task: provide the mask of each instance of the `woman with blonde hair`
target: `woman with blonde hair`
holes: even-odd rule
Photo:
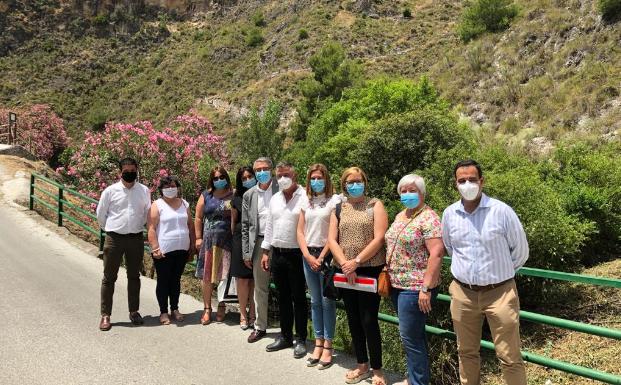
[[[227,278],[230,266],[232,243],[231,220],[231,201],[233,197],[233,192],[227,171],[222,166],[216,166],[211,170],[207,189],[200,195],[196,208],[195,224],[196,240],[196,247],[199,251],[199,256],[197,261],[196,276],[202,280],[204,311],[200,322],[205,326],[211,322],[211,298],[213,290],[213,285],[217,285],[222,280]],[[226,308],[224,302],[219,302],[215,321],[221,322],[224,320]]]
[[[307,361],[307,366],[311,367],[316,366],[321,370],[329,368],[332,364],[332,343],[334,336],[336,320],[336,304],[334,300],[323,296],[323,285],[324,275],[320,269],[325,260],[328,264],[332,258],[327,241],[330,221],[330,215],[340,201],[339,195],[334,195],[329,173],[325,165],[321,164],[314,164],[309,167],[306,180],[306,192],[309,199],[308,205],[301,209],[297,227],[297,240],[303,255],[304,271],[306,281],[311,297],[311,315],[315,338],[315,348],[311,356]]]
[[[347,278],[348,282],[353,284],[358,276],[378,278],[385,264],[384,236],[388,226],[387,214],[382,201],[367,196],[368,186],[368,179],[363,170],[357,167],[351,167],[345,170],[341,178],[341,187],[347,200],[336,207],[331,215],[329,231],[329,246],[335,261]],[[343,288],[341,292],[347,315],[350,332],[357,360],[357,367],[346,374],[346,383],[350,384],[357,383],[372,376],[372,385],[387,385],[382,369],[382,361],[381,338],[378,320],[380,297],[377,293]]]

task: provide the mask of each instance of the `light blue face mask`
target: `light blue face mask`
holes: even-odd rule
[[[272,172],[263,170],[264,171],[259,171],[255,173],[256,178],[259,183],[264,184],[270,181],[271,177],[271,173]]]
[[[254,178],[252,178],[242,182],[243,187],[249,189],[255,186],[257,182],[258,181]]]
[[[351,197],[356,198],[360,197],[364,194],[365,184],[361,182],[355,182],[357,183],[347,184],[346,186],[347,192]]]
[[[406,192],[408,193],[402,193],[400,196],[401,203],[407,208],[410,209],[416,208],[420,203],[420,197],[418,193],[410,192]]]
[[[220,180],[220,179],[213,182],[215,189],[220,190],[226,188],[228,184],[227,180]]]
[[[325,189],[325,180],[321,179],[312,179],[310,182],[311,188],[313,192],[318,193],[323,193]]]

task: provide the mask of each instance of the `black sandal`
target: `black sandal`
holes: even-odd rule
[[[318,368],[319,370],[323,370],[327,369],[333,365],[333,360],[334,358],[335,357],[331,356],[332,360],[329,362],[319,361],[318,364]],[[328,348],[325,347],[322,349],[334,351],[332,350],[335,350],[332,347]]]
[[[320,363],[320,358],[315,358],[309,357],[307,360],[307,367],[313,367]],[[320,347],[323,349],[324,349],[323,345],[315,345],[315,347]]]

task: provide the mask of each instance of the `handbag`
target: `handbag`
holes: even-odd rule
[[[378,283],[377,281],[378,288],[377,293],[382,297],[389,297],[392,289],[388,272],[385,267],[380,273],[378,277]],[[389,256],[386,260],[386,267],[392,258],[395,249],[400,236],[405,229],[409,226],[416,216],[414,214],[407,224],[401,229],[397,235],[396,239],[391,252]]]
[[[340,290],[334,284],[334,276],[338,269],[332,263],[333,258],[332,253],[329,252],[324,258],[321,264],[320,271],[324,274],[322,288],[324,298],[325,297],[334,300],[339,300],[341,296]],[[340,203],[336,205],[335,212],[336,218],[340,223],[340,217],[341,205]]]

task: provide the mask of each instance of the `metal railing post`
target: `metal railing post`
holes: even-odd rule
[[[63,226],[63,212],[64,206],[63,208],[64,190],[62,186],[60,186],[58,192],[58,227]]]
[[[29,210],[33,210],[34,208],[34,204],[35,182],[35,178],[34,174],[31,174],[30,181],[30,187],[29,206]]]

